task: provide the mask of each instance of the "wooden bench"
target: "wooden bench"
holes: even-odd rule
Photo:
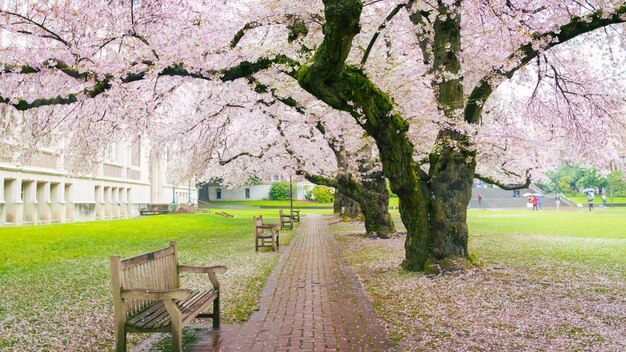
[[[279,224],[264,224],[261,216],[257,217],[253,217],[253,221],[255,226],[255,249],[258,253],[258,249],[262,247],[271,247],[273,252],[278,248],[279,250]]]
[[[220,325],[219,298],[219,283],[215,274],[227,272],[226,266],[203,267],[179,265],[175,242],[171,242],[169,247],[123,260],[118,255],[110,258],[116,326],[116,352],[126,351],[126,333],[138,333],[171,332],[173,351],[182,351],[182,328],[196,317],[210,317],[213,321],[213,328],[218,329]],[[213,287],[206,290],[188,290],[180,288],[180,272],[206,273]],[[213,304],[213,314],[201,314],[212,302]]]
[[[284,214],[283,208],[279,210],[280,218],[280,228],[282,229],[286,228],[293,229],[293,219],[291,215],[288,215]]]
[[[140,210],[140,215],[144,216],[147,215],[157,215],[168,214],[171,212],[168,210]]]
[[[295,222],[300,222],[300,210],[292,210],[291,212],[292,220]]]

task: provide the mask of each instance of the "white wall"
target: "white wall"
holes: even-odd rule
[[[254,185],[242,187],[240,188],[230,189],[220,186],[208,186],[209,195],[210,201],[232,201],[255,200],[269,199],[269,192],[272,184],[263,184],[261,185]],[[305,200],[305,192],[304,187],[306,186],[312,189],[313,185],[307,182],[303,183],[293,183],[294,191],[294,200]],[[250,188],[250,198],[245,198],[245,189]],[[221,189],[221,199],[217,199],[217,189]]]
[[[13,225],[45,224],[49,223],[62,222],[125,218],[139,215],[139,209],[150,203],[150,188],[147,182],[99,177],[75,177],[69,176],[62,170],[45,170],[38,168],[0,163],[0,204],[4,204],[0,210],[0,226]],[[22,199],[22,187],[27,186],[24,195],[26,199]],[[9,195],[5,194],[5,184]]]
[[[228,189],[224,187],[218,186],[208,186],[209,194],[209,198],[211,201],[226,200],[234,201],[235,200],[260,200],[269,198],[269,191],[272,185],[253,185],[234,189]],[[250,189],[250,198],[245,198],[245,190],[246,188]],[[219,188],[221,191],[221,199],[217,199],[217,191]]]

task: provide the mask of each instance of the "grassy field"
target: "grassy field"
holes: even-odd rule
[[[0,339],[0,350],[41,351],[97,351],[110,350],[114,344],[110,270],[108,266],[109,256],[117,254],[128,257],[167,246],[171,240],[177,240],[180,263],[195,265],[207,265],[226,264],[230,270],[220,277],[222,284],[222,321],[228,323],[245,320],[255,308],[265,281],[279,257],[279,253],[254,253],[252,215],[263,214],[267,221],[277,222],[277,211],[243,210],[228,210],[236,217],[227,218],[212,214],[154,216],[136,219],[30,227],[0,228]],[[205,276],[188,274],[183,277],[183,284],[194,287],[211,285]],[[281,242],[286,245],[292,237],[293,231],[281,231]],[[136,335],[131,342],[139,341]]]
[[[248,206],[258,207],[262,206],[279,207],[290,208],[290,201],[264,200],[251,200],[249,201],[220,201],[210,202],[211,205],[225,205]],[[333,203],[318,203],[311,201],[294,201],[293,204],[294,208],[321,207],[333,207]]]
[[[260,200],[253,200],[249,201],[228,201],[210,202],[211,205],[226,205],[249,206],[253,206],[257,207],[264,206],[281,207],[288,208],[290,205],[290,201]],[[294,208],[321,207],[333,207],[333,203],[318,203],[311,201],[293,201]],[[398,207],[398,198],[390,198],[389,206],[394,207]]]
[[[578,194],[574,195],[568,195],[566,196],[574,202],[579,203],[585,205],[587,204],[587,196],[584,194]],[[607,203],[610,207],[613,201],[616,204],[626,204],[626,197],[613,197],[607,196]],[[595,194],[594,201],[594,206],[598,206],[602,204],[601,196]]]
[[[556,212],[496,211],[470,211],[468,223],[470,230],[470,250],[482,264],[482,268],[462,273],[431,277],[405,271],[399,268],[404,252],[404,235],[388,240],[377,240],[354,234],[362,231],[361,224],[341,223],[333,225],[333,229],[380,315],[388,327],[388,333],[399,349],[404,351],[461,350],[489,351],[494,350],[520,351],[535,350],[576,351],[626,351],[626,210],[603,209],[592,213],[581,211]]]

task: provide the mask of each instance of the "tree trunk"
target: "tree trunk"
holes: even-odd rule
[[[428,174],[413,159],[414,147],[408,136],[409,122],[394,111],[394,104],[388,95],[383,92],[371,82],[360,67],[344,64],[350,50],[353,38],[359,31],[359,20],[362,4],[359,0],[338,0],[325,2],[324,41],[308,65],[303,65],[296,74],[300,86],[332,107],[350,113],[375,141],[378,147],[385,176],[390,180],[392,191],[399,197],[401,218],[407,228],[405,268],[415,271],[434,271],[468,265],[466,209],[471,193],[471,186],[475,165],[475,155],[470,152],[468,137],[444,127],[437,139],[438,146],[430,157],[430,166]],[[456,119],[463,106],[463,90],[459,73],[460,41],[460,11],[447,12],[447,6],[459,7],[460,1],[456,0],[451,6],[440,2],[439,14],[435,24],[435,36],[432,46],[440,50],[434,54],[433,63],[436,74],[436,94],[441,111],[448,117]]]
[[[360,204],[356,201],[349,197],[344,195],[344,194],[336,188],[335,194],[334,209],[334,213],[342,213],[349,218],[353,219],[357,219],[362,215],[361,208]]]
[[[440,153],[436,162],[432,167],[429,187],[433,193],[429,211],[430,219],[429,223],[432,236],[432,246],[431,253],[434,260],[438,261],[441,270],[451,271],[467,267],[467,260],[455,260],[459,258],[465,259],[469,257],[467,246],[468,240],[467,209],[472,193],[472,184],[475,166],[473,162],[468,163],[467,160],[474,160],[473,155],[469,157],[464,153],[447,147]],[[439,269],[429,268],[429,263],[425,263],[425,270]]]
[[[382,171],[368,175],[369,179],[363,182],[363,187],[365,191],[361,196],[361,208],[365,218],[365,227],[368,234],[372,234],[382,238],[389,238],[395,231],[395,226],[388,210],[389,202],[389,194],[386,185],[386,180]]]
[[[350,174],[339,175],[334,179],[327,178],[315,175],[306,175],[307,180],[315,184],[333,187],[347,199],[351,199],[357,203],[365,218],[365,225],[367,233],[373,235],[383,238],[389,238],[390,234],[395,233],[395,227],[392,219],[388,211],[389,196],[384,176],[382,172],[377,172],[372,174],[368,175],[368,181],[361,183],[357,182]]]

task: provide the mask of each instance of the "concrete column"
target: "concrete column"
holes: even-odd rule
[[[37,193],[37,185],[35,181],[27,180],[23,180],[22,182],[23,200],[23,212],[22,223],[27,224],[33,224],[37,221],[38,217],[37,198],[36,191]]]
[[[112,190],[111,202],[112,204],[112,217],[115,218],[119,218],[120,216],[119,192],[119,187],[113,187]]]
[[[51,205],[50,192],[50,182],[36,182],[37,192],[37,207],[38,215],[37,222],[45,224],[50,222],[51,218],[51,213],[50,209]]]
[[[104,218],[109,220],[112,216],[111,192],[111,187],[104,187],[104,200],[105,214]]]
[[[128,211],[127,202],[126,198],[127,194],[126,188],[119,188],[119,197],[120,217],[124,218],[128,217]]]
[[[137,216],[138,214],[134,207],[132,203],[132,190],[133,189],[129,188],[126,191],[126,198],[127,216],[130,217]]]
[[[73,185],[71,184],[67,184],[67,182],[64,186],[63,192],[64,196],[65,212],[65,221],[72,222],[75,218],[75,205],[73,202],[72,189]]]
[[[7,207],[5,199],[4,191],[5,187],[5,181],[3,177],[0,177],[0,226],[3,226],[6,220],[6,207]]]
[[[65,216],[64,199],[64,183],[57,183],[51,186],[52,210],[52,217],[54,222],[62,222]]]
[[[50,189],[51,211],[51,222],[62,222],[65,212],[63,199],[64,191],[64,183],[54,183],[50,185]]]
[[[94,192],[95,210],[95,214],[96,220],[100,220],[104,219],[104,198],[103,187],[101,186],[94,186]]]
[[[22,220],[23,212],[21,194],[21,180],[11,179],[5,179],[3,185],[4,196],[5,202],[5,215],[4,219],[6,225],[21,224]]]

